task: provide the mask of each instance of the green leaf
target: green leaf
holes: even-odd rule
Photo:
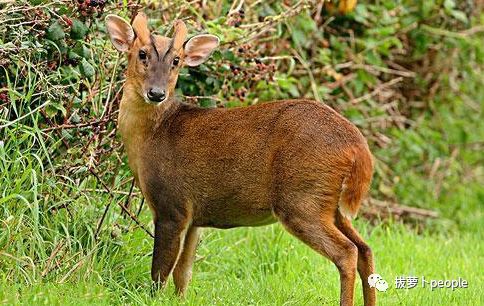
[[[47,31],[47,38],[53,41],[59,41],[65,38],[65,34],[63,29],[61,25],[57,22],[54,22],[54,23],[50,25]]]
[[[433,1],[420,1],[420,12],[423,18],[425,18],[429,17],[431,13],[435,6]]]
[[[45,1],[41,0],[31,0],[29,1],[31,5],[38,5],[43,3]]]
[[[61,133],[63,137],[64,138],[68,140],[73,140],[76,138],[72,135],[71,131],[63,129],[62,128]]]
[[[380,54],[374,50],[370,50],[370,51],[365,53],[365,61],[369,64],[377,66],[381,66],[384,65],[383,61],[381,58]]]
[[[71,60],[79,59],[80,57],[77,53],[72,50],[69,50],[68,53],[68,58]]]
[[[300,95],[299,91],[296,84],[297,80],[291,77],[287,78],[286,76],[283,76],[277,80],[278,84],[280,88],[287,92],[293,97],[299,97]]]
[[[59,111],[65,116],[67,112],[66,110],[60,102],[52,102],[48,104],[45,109],[46,113],[49,118],[52,118],[57,115]]]
[[[77,19],[73,19],[72,21],[72,25],[71,29],[70,36],[72,39],[80,40],[84,38],[86,35],[88,31],[88,29],[86,25],[84,23]]]
[[[298,28],[299,28],[304,32],[309,32],[317,31],[317,26],[315,22],[310,16],[304,15],[299,15],[297,19]]]
[[[452,10],[451,13],[452,16],[456,19],[464,23],[468,23],[468,19],[465,13],[461,11],[457,10]]]
[[[77,113],[73,113],[71,117],[70,115],[70,121],[75,124],[79,123],[80,121],[81,123],[81,118]]]
[[[95,70],[93,66],[84,58],[83,58],[81,62],[80,67],[81,72],[86,78],[90,78],[94,76],[95,74]]]
[[[367,11],[366,5],[361,4],[357,4],[357,5],[354,12],[354,18],[357,22],[365,24],[367,20],[369,17],[368,9]]]
[[[455,6],[455,1],[453,0],[445,0],[444,3],[444,7],[447,11],[451,11]]]
[[[388,27],[376,27],[368,30],[368,34],[370,35],[383,36],[389,36],[394,34],[396,30],[395,27],[391,26],[386,26]]]
[[[236,57],[235,55],[232,51],[228,50],[227,50],[222,53],[223,58],[227,60],[232,62],[236,62]]]
[[[292,38],[296,46],[297,45],[305,45],[308,41],[308,40],[304,32],[298,29],[294,29],[292,32]]]
[[[72,50],[72,52],[76,53],[79,56],[88,59],[91,57],[91,50],[85,45],[80,42],[77,42],[75,46]]]
[[[52,118],[57,114],[58,110],[54,107],[50,105],[47,105],[45,108],[45,110],[47,117]]]
[[[204,99],[200,99],[199,104],[201,107],[208,108],[216,107],[216,101],[212,99],[208,99],[202,98]]]
[[[82,48],[82,52],[81,56],[85,58],[90,58],[91,56],[91,51],[87,46],[83,45]]]

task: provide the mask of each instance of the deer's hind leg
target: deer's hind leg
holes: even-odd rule
[[[307,195],[305,196],[291,196],[291,202],[282,201],[274,206],[274,213],[287,230],[292,234],[319,253],[328,258],[335,264],[339,271],[340,275],[340,305],[345,306],[353,305],[354,291],[356,273],[358,256],[358,250],[354,243],[347,237],[336,227],[334,218],[337,206],[337,196],[321,196]]]
[[[195,258],[196,248],[199,242],[200,230],[199,228],[192,226],[188,230],[184,241],[183,248],[180,255],[173,272],[173,276],[177,294],[183,296],[185,292],[189,282],[191,280],[193,263]]]
[[[372,252],[370,248],[352,225],[350,220],[341,215],[338,211],[336,214],[336,225],[341,232],[347,237],[357,246],[358,250],[358,261],[357,266],[358,272],[362,281],[363,292],[364,298],[364,306],[374,306],[376,303],[376,293],[375,288],[371,288],[368,283],[368,277],[374,273],[374,264]]]

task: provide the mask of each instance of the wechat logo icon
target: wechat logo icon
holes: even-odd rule
[[[375,287],[378,291],[383,292],[385,292],[388,288],[389,287],[387,282],[384,280],[382,278],[379,274],[371,274],[368,278],[368,283],[370,286],[370,288]]]

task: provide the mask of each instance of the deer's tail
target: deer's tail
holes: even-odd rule
[[[367,145],[354,147],[353,152],[353,164],[348,176],[343,180],[339,203],[339,210],[343,216],[350,219],[355,217],[357,214],[362,201],[368,192],[370,186],[373,173],[373,159]]]

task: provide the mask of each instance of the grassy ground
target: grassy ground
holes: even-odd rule
[[[237,229],[224,231],[207,230],[200,246],[193,279],[186,300],[180,300],[173,295],[174,288],[171,283],[163,293],[151,297],[149,277],[151,242],[143,232],[136,231],[122,237],[119,243],[120,247],[111,249],[108,255],[98,249],[99,254],[87,257],[81,266],[70,274],[52,272],[52,278],[64,279],[67,275],[66,282],[39,281],[30,286],[1,282],[0,301],[5,304],[58,305],[92,304],[233,305],[337,305],[339,285],[337,270],[333,265],[288,234],[278,225],[263,228]],[[377,294],[382,305],[468,305],[471,300],[475,306],[483,303],[484,297],[482,290],[482,272],[483,258],[482,235],[466,233],[449,236],[427,234],[417,235],[413,230],[398,224],[389,224],[373,227],[362,221],[356,224],[375,251],[377,270],[390,284],[388,291]],[[426,280],[435,279],[455,279],[462,277],[468,281],[469,287],[454,290],[422,288],[420,284],[414,289],[395,289],[394,282],[396,276],[424,276]],[[356,290],[356,304],[362,304],[361,287],[359,282]],[[25,271],[24,277],[35,277],[32,272]]]

